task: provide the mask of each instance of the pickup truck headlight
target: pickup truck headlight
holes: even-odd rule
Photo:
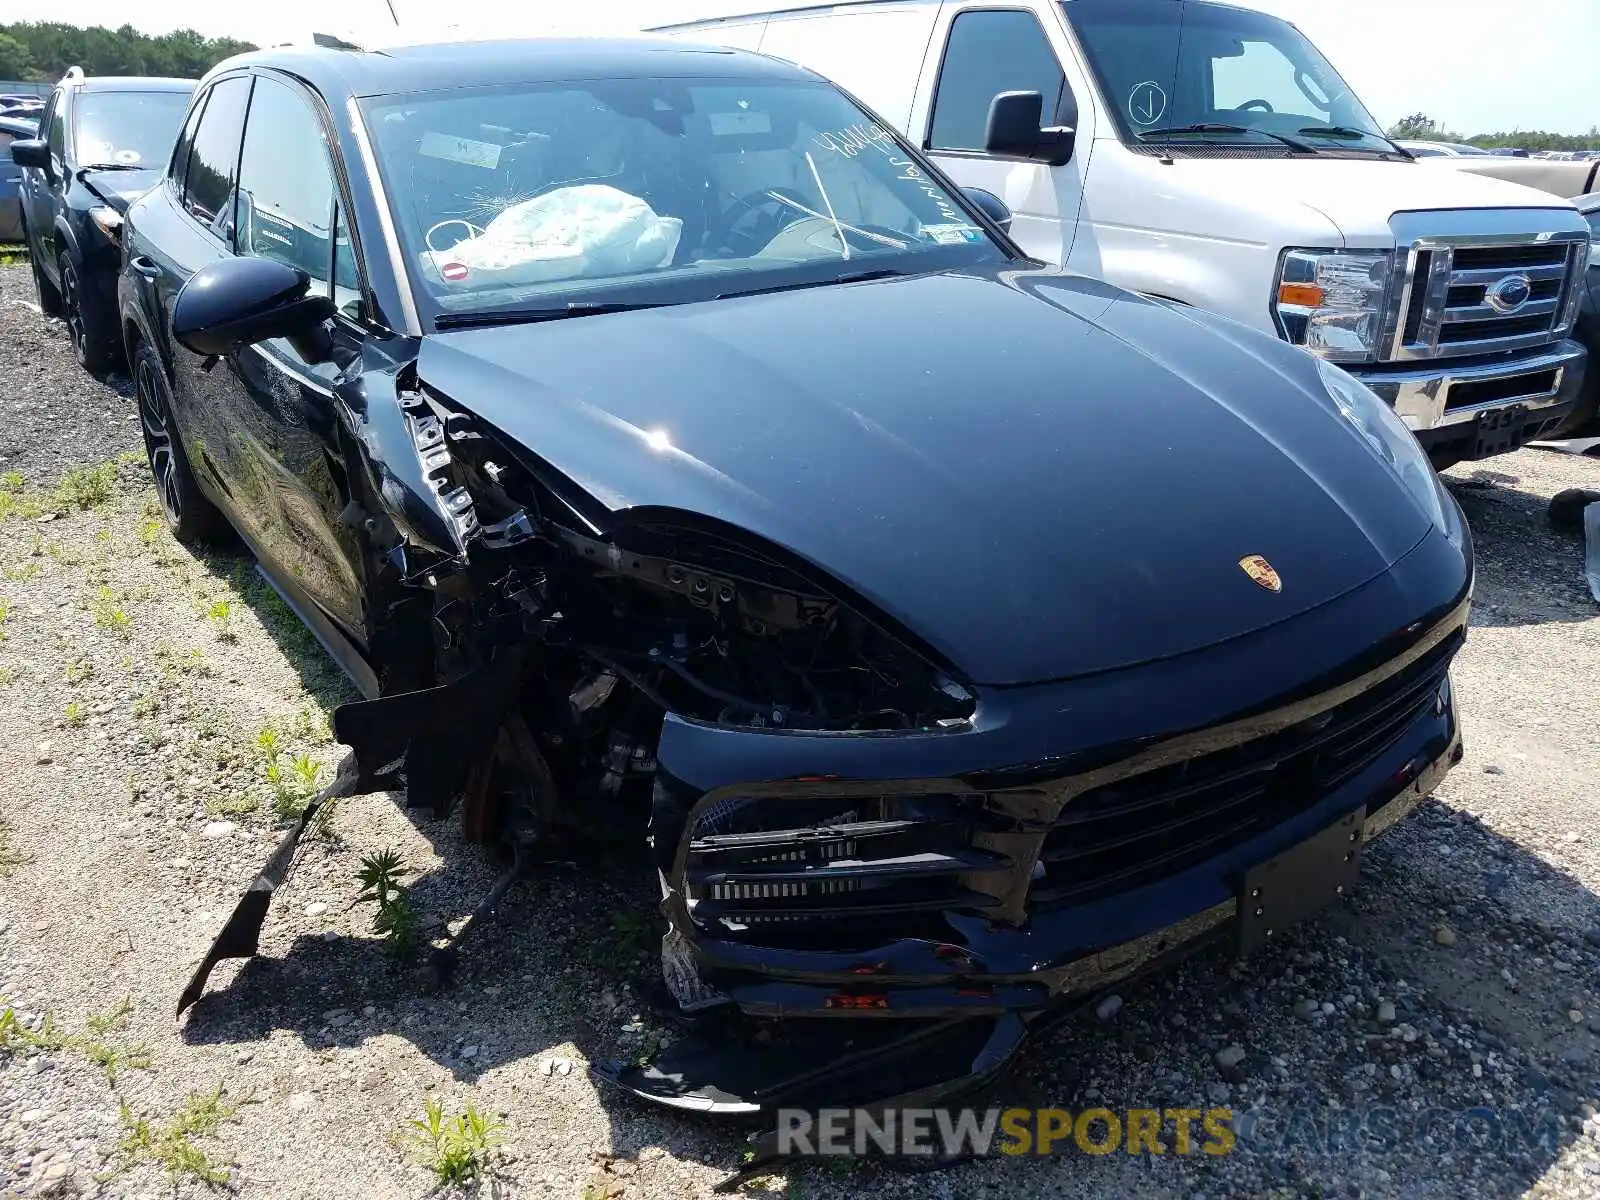
[[[1394,410],[1366,386],[1342,369],[1325,362],[1319,362],[1318,366],[1325,388],[1339,410],[1391,469],[1427,516],[1441,529],[1448,529],[1438,478],[1424,450]]]
[[[1276,290],[1274,312],[1281,334],[1289,341],[1328,361],[1363,362],[1380,358],[1392,271],[1392,254],[1384,251],[1331,251],[1291,250],[1284,254]]]

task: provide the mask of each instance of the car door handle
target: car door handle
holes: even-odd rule
[[[160,277],[162,273],[160,267],[147,257],[141,255],[130,258],[129,265],[136,273],[146,278],[155,279]]]

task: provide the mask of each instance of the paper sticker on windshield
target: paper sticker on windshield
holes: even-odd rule
[[[1155,81],[1145,81],[1136,84],[1130,93],[1127,104],[1127,110],[1132,121],[1137,125],[1148,127],[1153,126],[1162,119],[1167,109],[1168,99],[1164,90]]]
[[[501,149],[500,145],[430,131],[423,134],[419,147],[419,154],[435,158],[490,169],[497,167]]]
[[[981,241],[983,236],[981,230],[974,226],[963,224],[935,224],[922,226],[922,232],[936,242],[942,244],[956,244]]]
[[[720,113],[713,112],[708,115],[711,132],[717,136],[748,134],[769,134],[772,129],[770,116],[764,112],[746,111]]]
[[[447,262],[440,267],[440,274],[445,281],[454,283],[465,280],[469,274],[469,269],[463,264],[456,262]]]

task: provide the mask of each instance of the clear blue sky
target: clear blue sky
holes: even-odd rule
[[[1520,127],[1579,134],[1600,123],[1600,94],[1594,85],[1600,66],[1600,0],[1235,0],[1291,19],[1317,43],[1383,123],[1421,109],[1464,135]],[[213,0],[74,0],[54,18],[115,27],[126,22],[154,34],[185,26],[209,35],[230,35],[264,43],[300,38],[331,23],[348,32],[368,22],[390,23],[384,0],[269,0],[265,3],[217,3]],[[610,33],[707,14],[732,0],[527,0],[520,6],[458,5],[478,8],[485,15],[460,18],[485,36],[549,32]],[[392,0],[402,18],[437,20],[433,13],[453,7],[445,0]],[[34,0],[0,0],[0,22],[41,18]]]

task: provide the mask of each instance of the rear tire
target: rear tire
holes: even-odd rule
[[[49,283],[40,265],[41,255],[45,252],[43,247],[35,248],[24,216],[22,223],[24,242],[28,248],[30,266],[41,312],[44,316],[57,317],[62,316],[62,306],[60,293],[55,286]]]
[[[225,536],[230,528],[225,517],[201,492],[186,457],[173,417],[165,370],[158,354],[148,342],[140,339],[132,357],[137,406],[147,457],[169,527],[177,540],[188,544],[215,540]]]
[[[93,374],[103,374],[116,365],[119,357],[118,343],[106,326],[105,315],[93,298],[85,296],[81,274],[69,251],[63,251],[59,258],[60,300],[63,320],[66,324],[74,354],[81,367]]]

